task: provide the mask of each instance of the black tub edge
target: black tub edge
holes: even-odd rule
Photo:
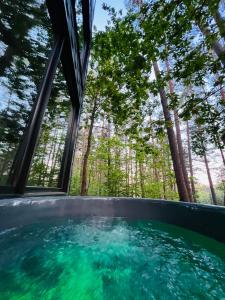
[[[60,217],[86,217],[95,216],[118,217],[123,217],[131,219],[135,219],[156,220],[180,226],[184,228],[192,230],[205,235],[221,242],[225,243],[225,207],[171,201],[163,200],[131,198],[119,197],[120,198],[108,197],[96,197],[51,196],[47,197],[36,197],[4,199],[0,201],[0,231],[12,227],[29,224],[44,219]]]

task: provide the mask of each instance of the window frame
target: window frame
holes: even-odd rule
[[[32,109],[30,120],[15,158],[13,164],[9,178],[10,186],[0,186],[0,194],[4,195],[9,194],[16,194],[18,195],[26,193],[37,194],[63,194],[68,193],[75,148],[79,126],[79,122],[88,64],[88,60],[90,52],[94,4],[95,0],[82,0],[83,27],[84,35],[84,45],[81,55],[80,53],[77,26],[76,21],[75,0],[47,0],[46,2],[54,35],[54,44],[50,53],[36,99]],[[61,60],[64,75],[67,85],[72,108],[70,114],[64,150],[59,177],[58,188],[33,187],[27,186],[28,177],[32,161],[38,142],[45,112],[48,104],[57,68]]]

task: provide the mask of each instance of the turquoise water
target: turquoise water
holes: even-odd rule
[[[186,230],[174,226],[148,221],[130,222],[123,219],[92,218],[84,220],[67,220],[49,221],[18,228],[14,228],[0,233],[0,300],[7,300],[77,300],[100,300],[104,299],[109,300],[170,299],[210,299],[225,299],[225,246],[212,240]]]

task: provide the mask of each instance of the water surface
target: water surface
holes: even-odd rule
[[[98,218],[91,218],[83,220],[63,220],[43,222],[19,228],[13,228],[0,233],[0,300],[7,300],[90,300],[128,300],[160,299],[164,300],[187,299],[225,299],[225,246],[205,237],[177,227],[156,222],[148,221],[131,222],[124,219]]]

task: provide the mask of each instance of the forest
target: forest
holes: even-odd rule
[[[102,8],[108,13],[108,23],[104,30],[94,29],[91,55],[79,135],[74,163],[74,170],[71,182],[71,194],[78,195],[120,196],[179,200],[220,205],[225,205],[225,159],[224,154],[225,130],[224,126],[225,108],[225,89],[224,84],[225,68],[225,1],[211,0],[206,1],[200,0],[167,1],[153,0],[126,1],[126,10],[117,10],[105,3]],[[201,173],[206,180],[202,180]]]
[[[123,10],[114,9],[112,1],[108,1],[101,8],[107,15],[107,24],[104,29],[93,28],[93,37],[89,68],[80,122],[80,127],[73,165],[70,194],[76,195],[140,197],[225,205],[225,130],[224,126],[225,108],[225,6],[224,0],[126,0]],[[45,0],[16,0],[12,2],[8,0],[1,0],[0,16],[0,185],[10,185],[10,179],[16,156],[29,121],[52,44],[53,36]],[[28,180],[28,186],[57,187],[59,179],[71,105],[61,66],[56,73],[39,140],[32,163]],[[78,42],[82,52],[83,43],[82,16],[80,1],[76,1],[76,20],[79,30]]]

